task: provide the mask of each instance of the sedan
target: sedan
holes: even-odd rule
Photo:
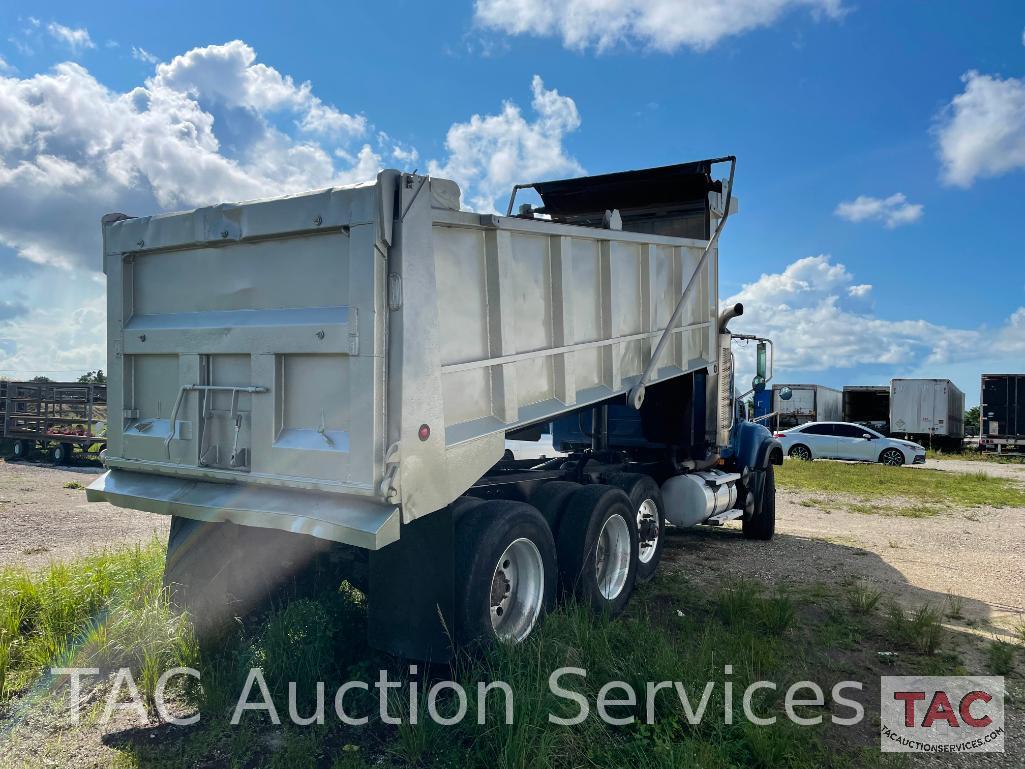
[[[925,447],[912,442],[887,437],[870,428],[857,424],[841,422],[811,422],[774,434],[788,455],[805,461],[819,458],[877,462],[893,466],[925,463]]]

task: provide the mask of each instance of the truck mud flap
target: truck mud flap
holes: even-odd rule
[[[117,506],[211,522],[231,522],[239,525],[281,530],[375,550],[395,542],[399,535],[399,513],[397,507],[343,495],[234,484],[216,483],[111,469],[87,488],[87,499],[92,502],[105,501]]]
[[[368,639],[371,646],[407,659],[441,663],[450,661],[454,655],[453,641],[455,606],[454,561],[454,528],[452,510],[448,506],[402,527],[401,539],[389,546],[369,554]]]

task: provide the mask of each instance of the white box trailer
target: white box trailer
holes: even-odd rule
[[[842,417],[842,394],[839,390],[815,384],[773,384],[773,409],[777,414],[775,424],[780,428],[787,428],[814,421],[840,421]],[[788,399],[784,399],[779,396],[783,388],[789,388],[792,396]]]
[[[890,434],[938,440],[960,448],[964,433],[964,393],[948,379],[900,379],[891,380],[890,415]]]
[[[376,552],[369,565],[372,606],[389,606],[391,614],[370,624],[379,646],[416,655],[436,657],[444,628],[425,642],[406,643],[412,618],[430,622],[459,612],[460,598],[423,595],[412,610],[416,588],[471,578],[460,574],[459,542],[466,497],[523,501],[553,477],[568,480],[569,470],[502,464],[506,434],[600,404],[628,399],[642,415],[671,401],[660,388],[675,381],[702,404],[695,431],[680,429],[678,460],[670,473],[649,462],[645,478],[682,476],[701,493],[714,492],[708,513],[681,512],[682,520],[701,522],[738,504],[751,519],[753,458],[731,472],[709,469],[729,454],[733,423],[730,340],[718,321],[716,237],[730,205],[729,186],[710,177],[711,160],[695,164],[535,185],[548,205],[545,215],[498,216],[461,211],[458,187],[451,181],[388,170],[372,182],[274,199],[143,218],[105,216],[103,266],[108,285],[109,411],[107,473],[88,489],[89,499],[175,516],[170,542],[231,529],[234,544],[212,549],[205,558],[245,560],[258,550],[253,531],[279,530]],[[613,464],[578,457],[575,482],[606,481],[642,458],[636,452]],[[542,569],[534,583],[552,586],[551,530],[518,555]],[[660,547],[661,528],[629,520],[638,549]],[[758,463],[768,467],[772,435],[757,429]],[[398,579],[413,559],[428,563],[420,577]],[[540,611],[535,605],[519,623],[529,632]],[[501,631],[496,635],[518,639],[520,625]],[[206,568],[195,563],[186,570],[194,578]],[[503,481],[514,470],[527,479]]]

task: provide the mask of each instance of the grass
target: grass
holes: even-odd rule
[[[890,640],[903,647],[916,650],[924,655],[932,656],[938,651],[942,638],[942,627],[940,623],[940,614],[927,604],[909,611],[894,603],[888,606],[886,614]]]
[[[170,612],[161,586],[164,548],[161,543],[154,541],[145,546],[93,555],[73,564],[56,563],[39,572],[8,568],[0,571],[0,703],[28,687],[47,667],[77,664],[108,669],[131,663],[143,675],[137,682],[145,696],[152,695],[153,673],[170,661],[189,657],[190,642],[187,626]]]
[[[804,462],[789,460],[776,471],[777,488],[822,494],[844,494],[840,505],[858,513],[893,515],[921,518],[937,515],[947,508],[996,507],[1025,507],[1025,489],[1008,479],[989,476],[984,473],[958,473],[921,469],[898,468],[881,465],[822,461]],[[839,502],[832,499],[822,499],[823,503],[835,508]],[[905,505],[892,505],[894,499],[906,501]]]
[[[63,489],[76,490],[83,489],[84,487],[82,484],[76,481],[68,481],[63,484]]]
[[[874,612],[883,597],[882,591],[866,585],[857,584],[849,588],[847,595],[847,604],[852,612],[859,615],[865,615]]]
[[[1000,639],[994,638],[989,645],[987,649],[987,659],[990,672],[995,675],[1006,676],[1010,674],[1014,669],[1015,658],[1017,650],[1015,645]]]
[[[929,610],[881,616],[875,612],[883,594],[855,583],[840,591],[818,583],[780,591],[740,578],[711,591],[666,574],[636,592],[628,614],[614,621],[572,604],[561,606],[526,643],[459,657],[452,665],[410,671],[409,664],[369,649],[365,643],[366,607],[363,596],[344,582],[275,606],[255,620],[244,622],[217,648],[198,648],[180,619],[168,610],[161,586],[162,547],[153,546],[99,556],[37,573],[2,571],[2,604],[15,661],[6,668],[14,678],[7,696],[24,688],[48,663],[73,657],[106,669],[129,664],[144,693],[158,668],[189,664],[202,672],[202,688],[178,692],[181,702],[203,714],[198,726],[166,733],[143,729],[136,735],[107,735],[122,769],[209,765],[277,769],[432,766],[504,769],[551,766],[612,766],[811,769],[891,766],[878,752],[870,716],[861,735],[838,735],[827,719],[822,727],[796,728],[783,715],[784,693],[792,682],[814,679],[827,691],[835,681],[875,675],[877,650],[893,641],[906,650],[886,673],[954,673],[956,660],[936,653],[940,640],[924,645],[914,639],[940,628]],[[392,680],[420,683],[419,724],[386,725],[377,718],[377,691],[353,691],[345,702],[350,716],[372,716],[367,727],[346,727],[333,714],[333,693],[344,680],[375,681],[383,668]],[[551,725],[548,715],[573,716],[578,706],[551,693],[550,672],[568,666],[587,668],[587,676],[569,676],[562,684],[585,697],[593,712],[602,684],[619,679],[641,694],[636,704],[613,707],[615,716],[635,715],[637,723],[613,727],[593,717],[572,728]],[[326,683],[325,725],[271,727],[265,713],[249,712],[235,728],[227,723],[249,668],[259,665],[284,723],[288,722],[288,681],[296,682],[298,714],[314,713],[317,680]],[[459,680],[468,693],[468,718],[448,728],[425,718],[424,694],[433,680]],[[655,699],[654,723],[646,725],[645,683],[678,680],[696,703],[707,681],[715,682],[704,721],[689,725],[671,688]],[[779,716],[774,727],[754,727],[744,722],[740,693],[754,680],[778,681],[778,691],[760,693],[755,700],[760,713]],[[513,690],[514,724],[504,725],[502,698],[491,698],[478,726],[477,682],[505,680]],[[733,683],[732,724],[725,724],[724,680]],[[392,701],[391,713],[410,712],[406,686]],[[444,696],[438,710],[449,713],[455,702]]]
[[[947,452],[940,450],[927,449],[926,455],[927,459],[946,460],[957,460],[987,462],[1002,464],[1025,464],[1025,456],[1018,454],[1009,455],[992,452],[982,452],[975,450],[967,450],[963,452]]]

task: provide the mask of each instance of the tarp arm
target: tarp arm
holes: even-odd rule
[[[735,171],[736,156],[727,156],[710,161],[711,163],[730,162],[730,171],[723,213],[697,264],[680,296],[675,308],[639,380],[631,389],[628,395],[628,402],[636,410],[640,409],[644,399],[646,385],[656,370],[663,351],[680,319],[684,306],[695,283],[707,262],[709,255],[714,247],[729,217]]]

